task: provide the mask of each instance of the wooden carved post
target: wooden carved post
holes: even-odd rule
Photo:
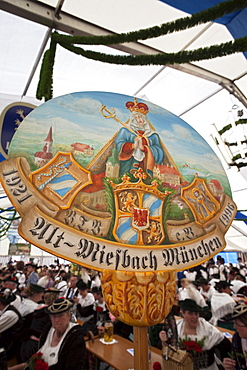
[[[149,370],[149,366],[148,351],[148,328],[146,327],[139,327],[133,326],[134,332],[134,369],[137,370]]]
[[[103,270],[101,279],[102,289],[105,301],[110,311],[116,318],[125,323],[134,327],[134,370],[149,370],[148,353],[148,326],[155,325],[163,321],[170,311],[174,302],[176,286],[175,271],[157,272],[131,272],[121,271]]]

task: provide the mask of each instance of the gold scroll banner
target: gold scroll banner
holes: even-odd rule
[[[217,226],[209,233],[205,236],[183,244],[179,243],[174,246],[170,246],[160,245],[154,248],[149,248],[146,246],[123,245],[95,237],[71,228],[59,222],[46,214],[44,207],[37,205],[24,216],[19,227],[19,232],[24,239],[48,252],[76,263],[97,269],[136,271],[161,271],[165,269],[186,269],[192,266],[199,264],[223,250],[225,246],[224,235]]]
[[[206,235],[206,231],[204,227],[200,225],[195,222],[191,222],[186,224],[175,225],[170,224],[168,219],[166,226],[167,233],[169,238],[170,242],[175,243],[192,240],[201,236]]]
[[[81,205],[82,210],[72,206],[71,208],[64,210],[60,210],[60,208],[53,203],[52,203],[35,188],[29,180],[29,176],[30,172],[29,165],[25,158],[20,157],[1,162],[0,167],[1,173],[0,178],[6,193],[14,206],[22,217],[29,210],[37,204],[42,208],[42,203],[46,208],[45,213],[51,216],[61,222],[76,229],[91,235],[96,235],[103,237],[107,235],[111,221],[111,216],[109,212],[103,212],[91,210],[84,205]]]
[[[170,242],[175,243],[179,243],[189,241],[205,235],[213,228],[217,225],[224,235],[229,227],[232,220],[233,209],[237,210],[234,203],[227,195],[223,194],[221,205],[221,210],[209,221],[203,225],[197,222],[192,222],[186,223],[182,220],[168,220],[166,226],[168,235]]]
[[[122,244],[104,239],[94,235],[99,231],[97,226],[91,236],[88,232],[78,230],[56,219],[59,209],[42,196],[32,185],[28,178],[28,166],[24,157],[1,162],[0,167],[2,184],[10,200],[22,217],[19,232],[22,237],[31,243],[50,253],[78,264],[100,270],[114,270],[143,272],[148,271],[183,270],[201,263],[215,255],[225,248],[225,242],[224,235],[230,226],[236,212],[236,206],[230,197],[225,196],[221,209],[205,228],[207,227],[207,234],[188,241],[181,241],[173,245],[159,245],[155,246]]]
[[[86,233],[90,235],[96,235],[99,237],[104,237],[107,235],[111,222],[112,218],[110,212],[95,211],[88,208],[84,205],[81,205],[82,211],[75,207],[71,207],[70,209],[60,211],[56,217],[57,220],[70,226],[78,230]]]
[[[21,157],[7,160],[0,163],[0,177],[2,185],[11,202],[21,216],[22,216],[39,202],[45,205],[48,215],[54,216],[58,212],[59,208],[41,195],[29,180],[30,170],[29,164],[25,158]]]

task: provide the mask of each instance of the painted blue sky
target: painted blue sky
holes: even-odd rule
[[[44,140],[51,125],[53,128],[53,135],[54,143],[69,145],[74,142],[88,143],[88,144],[97,142],[101,146],[108,142],[117,131],[121,128],[121,124],[112,119],[106,119],[101,115],[100,110],[102,103],[109,109],[115,108],[117,118],[124,122],[129,119],[130,113],[125,107],[126,101],[133,101],[133,97],[125,95],[103,92],[78,92],[55,98],[39,106],[25,118],[15,135],[10,147],[9,153],[11,158],[11,149],[17,145],[28,136],[35,142],[37,136],[37,151],[41,149],[40,134],[44,135]],[[184,121],[175,115],[164,109],[147,101],[144,101],[148,106],[149,110],[148,117],[151,122],[176,163],[179,164],[187,163],[193,166],[199,165],[215,174],[225,175],[224,170],[219,160],[213,151],[203,138],[190,126]]]

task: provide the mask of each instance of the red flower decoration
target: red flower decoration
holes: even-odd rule
[[[49,368],[48,364],[41,359],[37,359],[35,365],[35,370],[48,370]]]
[[[158,362],[154,362],[153,365],[153,370],[162,370],[161,364]]]
[[[189,351],[190,352],[194,354],[198,353],[202,353],[202,349],[205,341],[205,338],[204,338],[201,340],[200,341],[196,340],[195,341],[190,339],[191,338],[186,337],[185,340],[181,340],[181,338],[180,337],[179,343],[179,347],[183,350]]]
[[[102,312],[103,310],[103,308],[99,306],[97,306],[96,309],[97,312]]]
[[[40,352],[36,352],[38,353],[33,354],[30,359],[27,365],[30,370],[48,370],[49,368],[48,364],[42,359],[42,355],[44,355]]]

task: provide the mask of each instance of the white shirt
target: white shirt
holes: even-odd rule
[[[9,305],[5,307],[3,311],[1,311],[0,316],[0,333],[1,333],[13,326],[19,319],[18,315],[13,311],[11,310],[6,311]]]
[[[217,279],[214,278],[209,281],[209,285],[214,288],[216,283],[217,283],[221,280]]]
[[[91,281],[91,279],[89,275],[88,275],[86,271],[82,271],[81,276],[82,281],[86,284],[88,284],[89,281]]]
[[[68,286],[67,282],[62,280],[62,281],[59,282],[56,286],[56,288],[60,290],[59,295],[59,297],[65,297],[66,295],[66,291]]]
[[[226,277],[224,273],[225,269],[225,266],[222,264],[220,264],[219,267],[220,281],[226,281]]]
[[[100,277],[97,275],[94,279],[93,281],[92,279],[91,286],[91,290],[94,286],[95,287],[99,288],[101,285]]]
[[[189,271],[184,271],[184,274],[186,278],[190,281],[195,281],[197,273],[196,271],[191,272]]]
[[[190,284],[179,293],[179,300],[192,299],[201,307],[203,307],[207,306],[207,305],[204,298],[203,297],[197,289],[198,288],[196,288]]]
[[[23,288],[24,287],[25,287],[26,276],[25,275],[22,271],[17,271],[15,275],[17,277],[19,285],[19,289]]]
[[[34,302],[31,300],[27,298],[25,299],[24,299],[19,307],[19,311],[22,316],[23,317],[27,316],[29,313],[34,312],[34,311],[39,305],[38,303]]]
[[[211,300],[213,293],[214,295],[215,290],[211,285],[209,289],[206,293],[206,291],[204,291],[201,287],[199,291],[202,296],[205,297],[205,299],[210,300]]]
[[[232,291],[236,294],[237,294],[237,293],[242,287],[247,285],[247,284],[240,280],[232,280],[231,283],[231,287],[230,287]]]
[[[51,347],[51,344],[55,329],[53,328],[51,328],[47,336],[46,340],[44,344],[39,350],[39,352],[43,353],[42,357],[44,361],[48,363],[49,366],[56,364],[58,360],[58,353],[62,343],[66,335],[71,328],[77,324],[71,323],[69,323],[69,325],[67,329],[61,338],[59,342],[56,347]]]
[[[18,311],[19,309],[19,308],[22,302],[22,300],[19,294],[16,294],[14,290],[13,293],[15,293],[16,297],[16,299],[12,302],[11,303],[12,307],[13,305]]]
[[[211,307],[212,317],[210,321],[213,325],[217,325],[217,321],[227,315],[233,313],[234,307],[236,303],[230,295],[226,293],[215,291],[211,299]]]
[[[38,280],[37,285],[39,285],[43,287],[44,288],[45,288],[47,283],[48,283],[49,279],[49,277],[45,275],[45,276],[42,277]]]
[[[86,297],[84,298],[80,296],[79,298],[79,302],[78,302],[82,307],[86,307],[94,304],[95,303],[95,299],[92,293],[87,293]],[[84,322],[88,321],[89,320],[94,316],[92,315],[91,315],[87,317],[82,317],[79,315],[78,314],[78,318]]]
[[[209,271],[209,275],[211,276],[215,274],[218,274],[219,272],[218,268],[215,264],[214,266],[210,267]]]

